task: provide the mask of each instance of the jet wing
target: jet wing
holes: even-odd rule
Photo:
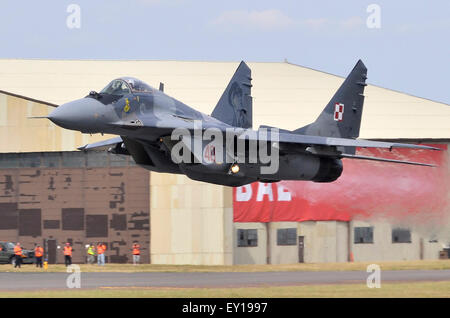
[[[407,148],[433,150],[441,150],[438,148],[427,146],[411,144],[387,142],[371,141],[370,140],[341,138],[304,135],[289,133],[283,133],[285,132],[278,133],[278,137],[272,133],[266,137],[267,134],[262,135],[259,131],[255,134],[242,134],[238,137],[239,139],[260,140],[260,139],[275,142],[296,144],[300,144],[308,146],[346,146],[366,148]]]
[[[120,136],[97,142],[91,144],[87,144],[84,146],[77,148],[79,150],[89,151],[90,150],[106,150],[117,145],[118,144],[123,142],[122,138]]]

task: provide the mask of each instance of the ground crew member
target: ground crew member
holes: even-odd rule
[[[36,267],[38,267],[42,268],[43,266],[42,259],[44,251],[42,247],[39,245],[37,245],[35,249]]]
[[[72,264],[72,254],[73,250],[68,241],[64,247],[63,251],[65,258],[65,266],[68,266]]]
[[[14,248],[15,259],[15,263],[14,268],[18,267],[21,268],[22,258],[23,252],[22,254],[22,249],[19,242],[17,242],[16,246]]]
[[[93,244],[90,244],[87,251],[88,257],[87,255],[87,260],[88,264],[93,264],[95,261],[95,248]]]
[[[140,245],[134,242],[132,251],[133,255],[133,263],[134,265],[138,265],[140,260]]]
[[[98,243],[97,248],[97,257],[98,265],[105,265],[105,254],[104,254],[106,250],[106,245],[102,243]]]

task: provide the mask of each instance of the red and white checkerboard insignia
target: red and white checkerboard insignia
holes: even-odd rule
[[[341,121],[343,120],[344,108],[344,104],[340,103],[336,103],[335,105],[334,120],[337,121]]]

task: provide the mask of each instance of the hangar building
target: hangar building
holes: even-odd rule
[[[92,90],[100,90],[113,79],[122,76],[134,76],[155,87],[163,81],[167,94],[205,113],[211,113],[237,66],[236,62],[53,60],[2,59],[0,66],[0,241],[20,241],[26,248],[45,241],[51,262],[62,262],[63,258],[58,246],[68,241],[74,244],[74,262],[84,262],[85,245],[94,242],[107,242],[107,262],[131,262],[131,244],[137,240],[143,247],[143,261],[158,264],[219,264],[325,262],[438,258],[443,245],[449,241],[449,175],[450,106],[445,104],[371,85],[367,85],[360,138],[412,142],[439,145],[443,150],[437,154],[381,153],[390,157],[412,156],[418,160],[439,163],[439,170],[413,170],[435,168],[389,168],[383,179],[376,173],[380,167],[344,162],[344,171],[348,171],[342,192],[336,185],[326,185],[327,198],[315,197],[323,185],[306,182],[258,184],[236,189],[197,182],[182,176],[152,173],[137,167],[131,159],[103,153],[84,153],[75,151],[78,146],[111,137],[98,135],[86,135],[62,129],[45,119],[26,119],[31,116],[45,116],[52,110],[51,104],[60,104],[85,96]],[[314,121],[344,78],[285,62],[275,63],[247,63],[252,70],[253,122],[255,128],[263,124],[288,129],[295,129]],[[376,200],[397,192],[382,191],[392,186],[394,190],[410,184],[415,185],[385,212],[391,217],[381,217]],[[359,198],[358,194],[368,180],[354,178],[362,168],[378,183]],[[428,223],[416,217],[425,214],[442,222],[416,227]],[[428,201],[423,199],[423,193],[434,195]],[[366,202],[370,203],[370,218],[366,212]],[[342,198],[330,203],[329,197]],[[261,201],[257,200],[258,191],[262,192]]]

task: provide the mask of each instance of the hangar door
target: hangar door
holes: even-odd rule
[[[7,241],[20,242],[23,247],[31,249],[47,240],[50,262],[63,263],[62,245],[66,242],[72,242],[74,263],[84,263],[86,259],[86,244],[102,242],[107,245],[106,262],[123,263],[132,262],[131,251],[133,242],[137,241],[141,246],[141,262],[149,262],[149,240],[150,236],[149,211],[149,172],[135,165],[131,157],[114,155],[103,152],[49,152],[45,153],[0,153],[0,240]]]

